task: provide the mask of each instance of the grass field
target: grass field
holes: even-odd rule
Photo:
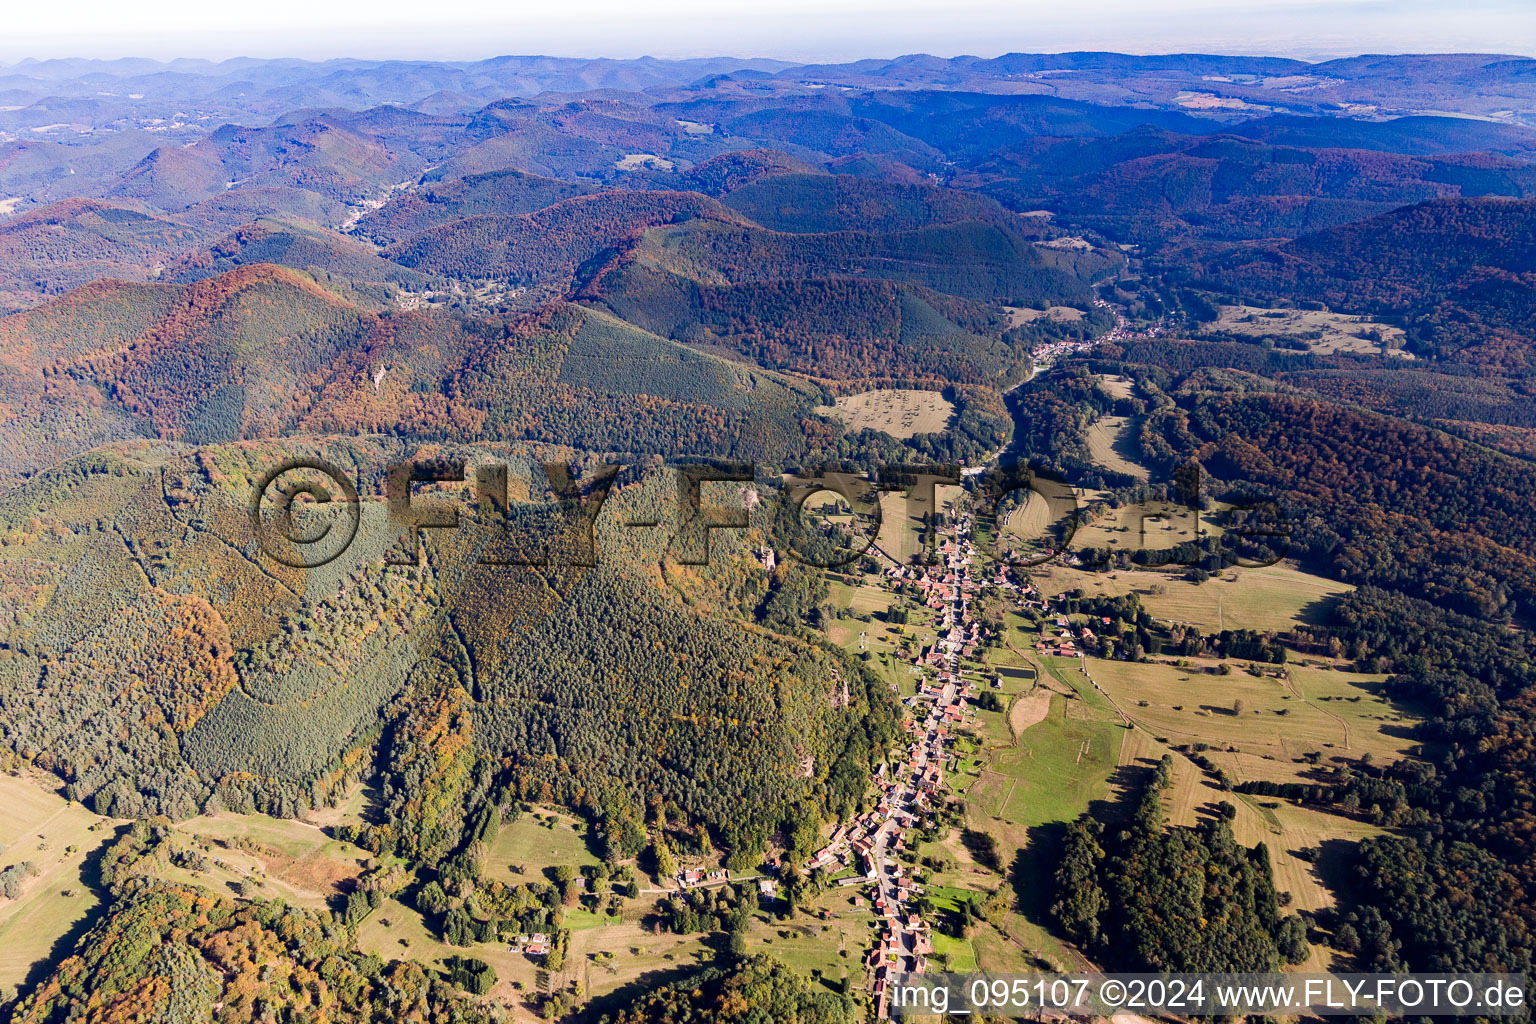
[[[938,391],[878,389],[838,398],[835,405],[818,407],[817,412],[840,419],[850,432],[868,429],[884,432],[899,439],[909,438],[917,434],[939,432],[946,428],[954,415],[955,407]]]
[[[1251,797],[1222,791],[1204,770],[1139,728],[1127,733],[1121,756],[1122,765],[1150,769],[1168,752],[1174,757],[1173,783],[1163,801],[1169,825],[1190,826],[1214,813],[1216,804],[1225,800],[1238,810],[1233,823],[1234,838],[1247,847],[1263,842],[1270,854],[1277,890],[1292,894],[1289,909],[1315,911],[1334,906],[1334,898],[1324,883],[1318,863],[1306,858],[1336,842],[1354,843],[1368,836],[1384,834],[1382,829],[1362,822],[1295,805],[1283,800]],[[1297,968],[1303,970],[1326,970],[1332,951],[1315,946],[1312,959]],[[1145,784],[1144,774],[1126,777],[1137,785]],[[1134,799],[1134,794],[1122,789],[1116,794],[1123,799]]]
[[[490,847],[486,859],[486,877],[511,884],[542,879],[544,870],[564,865],[595,866],[600,862],[587,845],[585,823],[571,815],[545,808],[539,808],[504,826]]]
[[[1135,384],[1129,379],[1121,375],[1108,374],[1099,376],[1098,382],[1101,389],[1115,398],[1130,398],[1135,396]]]
[[[1144,482],[1150,479],[1149,471],[1143,466],[1132,460],[1134,433],[1138,423],[1134,418],[1122,416],[1101,416],[1088,428],[1087,439],[1090,453],[1095,462],[1107,469],[1132,476]]]
[[[1167,550],[1181,543],[1194,543],[1202,537],[1219,535],[1222,531],[1212,515],[1198,515],[1193,511],[1174,502],[1149,501],[1106,510],[1091,522],[1084,522],[1072,537],[1069,548],[1077,551],[1090,547],[1126,552]]]
[[[581,909],[570,912],[566,923],[571,932],[567,962],[557,974],[546,974],[539,965],[503,942],[474,944],[466,948],[441,943],[418,912],[390,898],[368,916],[357,930],[359,949],[387,959],[412,958],[431,964],[448,956],[469,955],[484,961],[496,970],[498,980],[488,997],[507,1007],[514,1022],[538,1021],[536,994],[563,988],[568,992],[579,981],[588,999],[600,1000],[622,988],[651,989],[672,975],[701,967],[715,956],[710,936],[654,933],[640,922],[655,906],[645,899],[630,906],[621,918],[600,916]]]
[[[1387,350],[1412,359],[1411,353],[1399,352],[1406,336],[1402,329],[1367,317],[1342,314],[1321,310],[1271,309],[1250,306],[1221,306],[1220,317],[1213,326],[1215,330],[1256,337],[1267,336],[1303,336],[1311,352],[1320,353],[1351,352],[1372,353]],[[1378,341],[1367,334],[1375,334],[1382,340]]]
[[[748,953],[764,953],[779,959],[815,984],[819,981],[837,985],[846,974],[863,983],[863,957],[873,944],[876,933],[876,917],[866,898],[854,895],[855,890],[838,888],[827,891],[808,904],[794,920],[786,921],[761,913],[753,915],[747,933]],[[830,916],[824,919],[819,916],[824,909]]]
[[[1009,327],[1016,327],[1040,319],[1046,319],[1062,321],[1077,321],[1083,319],[1084,313],[1074,307],[1062,306],[1052,306],[1044,310],[1026,307],[1003,306],[1009,318]]]
[[[626,155],[615,162],[614,166],[619,170],[630,171],[638,170],[644,167],[656,170],[672,170],[674,166],[673,162],[656,154],[644,153],[633,153]]]
[[[1059,523],[1064,529],[1069,529],[1076,510],[1082,508],[1082,500],[1079,495],[1075,508],[1063,498],[1049,500],[1037,492],[1027,491],[1014,496],[1022,499],[1022,503],[1006,512],[999,521],[996,548],[999,556],[1018,560],[1022,563],[1042,559],[1049,559],[1058,554],[1058,533],[1051,528]]]
[[[92,880],[87,861],[100,845],[114,837],[116,824],[64,799],[42,781],[6,775],[0,779],[0,868],[30,860],[39,872],[24,882],[21,899],[10,901],[0,898],[0,988],[23,983],[37,962],[48,956],[61,941],[83,929],[99,907],[99,896],[87,883]]]
[[[1303,572],[1285,563],[1260,568],[1231,568],[1198,585],[1181,575],[1153,570],[1118,570],[1108,573],[1090,572],[1055,564],[1035,570],[1035,579],[1043,593],[1053,596],[1071,590],[1114,596],[1135,592],[1151,614],[1166,621],[1194,624],[1213,632],[1231,628],[1283,631],[1297,625],[1323,622],[1328,605],[1354,588]],[[1160,587],[1163,593],[1153,593],[1153,587]]]
[[[1042,677],[1004,676],[1004,689],[1011,697],[1008,711],[978,714],[985,745],[980,773],[966,788],[966,827],[994,835],[1005,864],[1006,879],[977,865],[968,853],[951,854],[951,866],[938,881],[978,890],[1013,884],[1017,897],[1004,919],[978,931],[970,945],[982,969],[1011,972],[1030,968],[1036,955],[1058,964],[1080,967],[1085,963],[1048,931],[1049,881],[1064,825],[1110,796],[1126,731],[1104,697],[1094,692],[1071,659],[1044,658],[1039,661]],[[950,965],[949,970],[972,969]]]
[[[858,616],[870,616],[870,622],[857,617],[831,620],[827,627],[828,638],[835,644],[855,654],[868,650],[878,656],[895,654],[903,637],[918,637],[932,632],[931,616],[926,609],[911,608],[909,622],[900,626],[885,622],[884,618],[890,607],[898,601],[898,597],[880,584],[877,577],[870,577],[863,584],[854,586],[835,579],[830,582],[830,602],[834,607],[851,609]]]
[[[1032,540],[1043,536],[1052,521],[1050,504],[1045,497],[1033,491],[1025,493],[1023,503],[1009,511],[1003,521],[1002,532],[1004,539],[1013,538]]]
[[[472,956],[489,964],[495,969],[498,981],[490,997],[506,1002],[514,1009],[514,1020],[527,1021],[536,1020],[533,1005],[523,1005],[525,999],[536,991],[538,967],[524,955],[512,953],[507,945],[500,943],[479,943],[467,948],[448,946],[435,936],[419,912],[393,899],[387,899],[357,927],[357,945],[362,952],[376,954],[386,961],[409,959],[418,960],[430,965],[446,957],[462,955]]]
[[[1296,781],[1310,766],[1304,759],[1307,754],[1358,759],[1368,752],[1378,763],[1404,757],[1415,743],[1409,734],[1413,720],[1387,704],[1380,694],[1380,676],[1282,667],[1292,678],[1253,677],[1235,662],[1231,675],[1219,675],[1163,663],[1136,663],[1088,659],[1088,672],[1118,708],[1153,735],[1173,745],[1203,743],[1210,746],[1205,755],[1239,781],[1261,780]]]
[[[1031,827],[1071,821],[1109,793],[1110,778],[1119,760],[1119,748],[1125,731],[1104,708],[1091,706],[1088,702],[1053,693],[1047,717],[1023,731],[1016,744],[993,750],[981,777],[967,792],[969,825],[995,834],[1004,850],[1027,846]]]
[[[907,564],[911,558],[924,551],[924,529],[921,516],[922,510],[918,501],[900,492],[889,492],[881,496],[882,521],[877,540],[878,547],[891,558],[902,564]],[[962,491],[958,486],[942,484],[935,488],[935,504],[940,511],[950,508]]]
[[[182,879],[228,891],[224,883],[261,874],[260,894],[267,898],[281,898],[298,905],[314,908],[326,907],[334,896],[347,890],[372,857],[366,850],[328,838],[319,828],[299,821],[225,812],[191,819],[177,826],[180,832],[212,841],[216,846],[209,857],[219,859],[209,877]]]

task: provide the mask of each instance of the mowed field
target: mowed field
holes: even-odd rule
[[[1091,424],[1087,433],[1087,440],[1091,456],[1096,463],[1108,470],[1129,475],[1144,482],[1150,479],[1149,471],[1143,466],[1132,460],[1134,434],[1139,422],[1130,416],[1102,416]]]
[[[1270,853],[1278,891],[1292,893],[1291,909],[1320,910],[1334,905],[1334,898],[1325,885],[1319,863],[1306,858],[1332,841],[1356,842],[1369,836],[1385,834],[1383,829],[1364,822],[1303,807],[1281,800],[1224,792],[1208,774],[1182,754],[1175,752],[1139,727],[1127,733],[1122,749],[1122,765],[1151,770],[1165,753],[1173,755],[1173,782],[1162,803],[1169,825],[1190,826],[1215,815],[1217,803],[1228,802],[1238,810],[1233,825],[1235,839],[1247,847],[1263,842]],[[1134,799],[1131,787],[1145,784],[1146,775],[1140,772],[1127,776],[1127,785],[1117,794],[1123,799]],[[1326,962],[1320,954],[1313,965],[1303,965],[1305,970],[1325,970]]]
[[[118,822],[93,814],[81,805],[67,801],[39,780],[0,774],[0,868],[31,861],[39,873],[24,881],[20,900],[0,900],[0,988],[21,984],[37,962],[47,956],[60,940],[83,927],[99,906],[99,898],[88,883],[86,861],[101,845],[114,837]]]
[[[501,881],[507,884],[547,880],[543,876],[546,869],[568,865],[580,867],[599,865],[600,861],[588,847],[584,823],[573,816],[546,808],[523,814],[502,828],[488,850],[485,863],[487,879]]]
[[[1308,754],[1357,760],[1369,753],[1379,764],[1407,756],[1416,744],[1410,733],[1415,721],[1382,697],[1381,676],[1281,666],[1260,666],[1283,674],[1282,678],[1249,675],[1243,663],[1233,662],[1231,675],[1219,675],[1166,663],[1140,663],[1087,659],[1088,673],[1124,714],[1168,745],[1207,743],[1206,756],[1238,781],[1301,781],[1309,768]],[[1217,663],[1201,659],[1200,666]]]
[[[1051,306],[1044,310],[1027,307],[1003,306],[1009,318],[1009,326],[1014,327],[1040,319],[1044,319],[1074,322],[1083,319],[1084,313],[1075,307],[1061,306]],[[1083,247],[1091,248],[1085,241]]]
[[[1121,375],[1107,374],[1098,376],[1098,384],[1101,389],[1115,398],[1132,398],[1135,394],[1135,385],[1130,379]]]
[[[1367,317],[1335,313],[1321,310],[1276,309],[1239,305],[1221,307],[1220,316],[1213,326],[1215,330],[1250,336],[1307,336],[1315,333],[1320,336],[1303,338],[1311,351],[1318,353],[1352,352],[1371,353],[1387,350],[1412,359],[1411,353],[1398,352],[1406,336],[1402,329]],[[1368,337],[1368,333],[1379,335],[1381,342]]]
[[[1320,623],[1328,606],[1354,588],[1347,585],[1305,573],[1286,563],[1259,568],[1230,568],[1198,585],[1178,573],[1149,570],[1117,570],[1113,572],[1090,572],[1054,563],[1035,571],[1034,577],[1043,593],[1053,596],[1072,590],[1109,596],[1137,593],[1142,603],[1154,617],[1168,621],[1197,625],[1209,633],[1231,628],[1284,631],[1296,625]]]
[[[1059,499],[1049,500],[1033,490],[1014,495],[1023,502],[1005,512],[998,521],[996,545],[999,556],[1026,562],[1058,556],[1058,532],[1052,528],[1058,525],[1069,530],[1076,509],[1081,509],[1084,501],[1082,495],[1088,492],[1076,491],[1076,506]]]
[[[835,644],[855,653],[868,649],[880,653],[894,651],[902,635],[912,635],[917,618],[915,614],[902,633],[895,632],[897,628],[883,620],[890,607],[898,600],[897,595],[881,587],[873,577],[861,585],[853,585],[834,579],[829,584],[830,602],[834,607],[850,609],[857,616],[870,616],[872,621],[867,622],[860,618],[833,619],[827,627],[828,638]]]
[[[1072,537],[1068,549],[1079,551],[1086,548],[1108,549],[1113,552],[1164,551],[1182,543],[1193,543],[1205,536],[1219,536],[1222,531],[1213,514],[1199,513],[1173,502],[1161,501],[1148,501],[1106,510],[1091,522],[1084,522]]]
[[[881,496],[881,524],[877,539],[877,547],[892,559],[906,565],[915,556],[924,552],[924,530],[919,502],[900,492],[888,492]],[[961,487],[945,484],[935,487],[935,503],[939,511],[948,511],[961,493]]]
[[[837,398],[835,406],[819,406],[816,412],[839,418],[850,432],[869,429],[883,432],[900,439],[909,438],[917,434],[939,432],[947,427],[954,413],[954,406],[938,391],[878,389]]]

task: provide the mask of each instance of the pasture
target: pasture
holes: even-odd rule
[[[601,862],[588,847],[585,822],[569,814],[545,808],[536,809],[503,826],[490,846],[486,858],[486,877],[509,884],[542,880],[545,869],[564,865],[595,866]]]
[[[1069,549],[1077,551],[1087,548],[1107,549],[1112,552],[1163,551],[1182,543],[1194,543],[1206,536],[1219,535],[1222,531],[1213,514],[1195,511],[1171,501],[1147,501],[1113,508],[1104,507],[1092,521],[1082,522],[1071,538]]]
[[[795,919],[786,921],[762,912],[752,915],[747,932],[748,954],[764,953],[779,959],[816,986],[821,981],[836,984],[847,974],[862,984],[864,972],[862,957],[872,945],[876,926],[876,918],[867,898],[854,888],[833,888],[819,895]],[[830,915],[824,919],[819,916],[823,910]]]
[[[816,412],[840,419],[849,432],[870,429],[883,432],[899,439],[909,438],[917,434],[938,432],[945,429],[954,415],[955,407],[939,391],[877,389],[837,398],[835,406],[818,406]]]
[[[1133,663],[1089,658],[1086,665],[1093,680],[1126,716],[1169,745],[1205,744],[1205,756],[1237,780],[1298,781],[1310,766],[1308,757],[1361,759],[1367,753],[1380,763],[1405,757],[1416,742],[1408,735],[1413,720],[1385,702],[1379,684],[1382,677],[1279,666],[1259,666],[1280,676],[1254,676],[1245,671],[1246,663],[1232,662],[1230,675],[1204,672],[1218,662],[1200,658],[1192,668],[1168,663]],[[1319,683],[1313,676],[1330,677]]]
[[[1149,471],[1134,460],[1135,453],[1134,442],[1138,421],[1134,418],[1122,416],[1101,416],[1088,428],[1087,443],[1093,460],[1106,469],[1131,476],[1144,483],[1150,479]]]
[[[1165,621],[1197,625],[1206,633],[1236,628],[1281,631],[1297,626],[1322,622],[1328,606],[1354,588],[1303,572],[1285,563],[1259,568],[1232,567],[1198,585],[1179,574],[1154,570],[1116,570],[1112,572],[1090,572],[1055,563],[1035,571],[1034,578],[1043,593],[1053,596],[1072,590],[1117,597],[1134,592],[1152,615]]]
[[[334,896],[347,890],[373,857],[365,850],[330,838],[319,828],[301,821],[271,818],[260,815],[224,812],[190,819],[177,827],[184,835],[201,838],[209,845],[215,883],[250,879],[257,887],[257,894],[264,898],[278,898],[313,909],[325,908]],[[185,879],[206,886],[211,882],[205,877]]]
[[[1067,306],[1050,306],[1044,310],[1027,307],[1003,306],[1008,318],[1009,327],[1015,327],[1041,319],[1074,322],[1082,319],[1084,314],[1081,310]],[[1082,243],[1088,248],[1087,243]]]
[[[967,790],[968,825],[996,835],[1003,850],[1027,846],[1029,829],[1050,823],[1069,822],[1088,809],[1090,803],[1108,796],[1111,775],[1117,765],[1124,728],[1105,710],[1059,693],[1050,695],[1047,715],[1021,732],[1015,743],[989,750],[980,778]]]
[[[0,899],[0,988],[23,983],[36,963],[49,955],[64,938],[82,929],[98,909],[100,899],[89,883],[91,873],[86,863],[99,846],[113,838],[118,822],[93,814],[80,804],[68,802],[42,780],[0,774],[0,868],[31,861],[38,873],[24,880],[19,900]]]
[[[1121,375],[1111,374],[1099,375],[1098,382],[1100,389],[1116,398],[1130,398],[1135,396],[1135,385],[1130,379]]]
[[[888,492],[881,495],[882,520],[877,539],[878,549],[900,564],[908,564],[912,558],[925,550],[925,532],[919,500],[900,492]],[[943,484],[935,487],[935,505],[940,512],[951,508],[962,491],[958,486]]]
[[[1279,336],[1301,338],[1311,352],[1325,354],[1341,352],[1376,353],[1386,351],[1409,359],[1413,354],[1400,351],[1406,337],[1404,329],[1369,318],[1320,310],[1274,309],[1242,305],[1221,306],[1219,319],[1212,326],[1214,330],[1252,337]]]

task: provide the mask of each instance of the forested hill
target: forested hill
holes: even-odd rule
[[[782,458],[802,452],[820,430],[810,410],[822,398],[815,388],[694,351],[594,311],[561,303],[529,315],[473,323],[440,311],[381,314],[357,305],[301,272],[255,264],[185,286],[100,284],[0,322],[0,357],[11,370],[0,383],[6,402],[27,413],[5,433],[11,474],[28,474],[105,441],[136,437],[195,442],[277,437],[290,432],[392,431],[425,439],[534,439],[591,449],[676,454],[688,451]]]
[[[496,276],[524,286],[550,282],[569,284],[585,262],[651,226],[702,217],[738,221],[733,213],[707,197],[692,192],[609,192],[569,199],[533,213],[509,217],[489,214],[474,216],[426,230],[390,247],[385,253],[405,266],[458,276]]]
[[[378,495],[388,468],[416,454],[396,438],[298,438],[204,447],[130,443],[74,459],[10,492],[0,504],[0,525],[16,557],[7,562],[10,593],[40,588],[58,596],[36,613],[6,617],[0,696],[7,748],[70,780],[70,794],[108,815],[186,817],[215,795],[222,805],[292,816],[322,798],[349,751],[377,744],[391,781],[388,818],[366,844],[433,859],[456,851],[488,798],[488,779],[524,798],[565,802],[609,823],[616,857],[631,857],[647,800],[663,798],[745,856],[760,852],[786,819],[845,811],[861,802],[871,764],[895,735],[894,698],[852,659],[807,637],[781,636],[753,622],[772,589],[807,585],[805,568],[771,573],[752,554],[772,522],[771,503],[757,505],[754,536],[716,540],[711,566],[686,570],[669,546],[683,516],[671,478],[653,473],[616,495],[599,539],[603,562],[595,569],[513,564],[555,543],[551,505],[513,500],[505,517],[464,502],[460,528],[434,532],[429,556],[412,566],[412,547]],[[258,546],[246,510],[254,482],[283,460],[308,455],[345,468],[365,496],[357,538],[336,560],[316,569],[287,569]],[[501,446],[517,493],[529,493],[537,447]],[[624,527],[636,519],[660,522],[660,530]],[[687,580],[693,604],[681,599],[679,573]],[[418,458],[452,456],[434,445]]]
[[[1346,136],[1316,139],[1310,147],[1283,145],[1237,135],[1207,136],[1160,131],[1147,127],[1109,138],[1041,138],[999,150],[975,171],[980,189],[1014,207],[1040,205],[1112,236],[1158,245],[1194,237],[1225,240],[1290,238],[1354,222],[1406,205],[1434,199],[1493,195],[1529,198],[1536,193],[1536,177],[1527,161],[1489,153],[1420,156],[1363,149]]]
[[[1536,516],[1523,497],[1536,487],[1536,466],[1477,446],[1437,430],[1304,397],[1266,393],[1193,393],[1151,422],[1145,444],[1169,464],[1195,458],[1221,485],[1240,484],[1281,501],[1296,518],[1290,537],[1296,553],[1341,579],[1390,588],[1476,615],[1498,618],[1514,608],[1536,610],[1536,561],[1529,555],[1536,538]]]
[[[1403,323],[1421,353],[1495,369],[1528,371],[1533,362],[1530,340],[1536,323],[1536,200],[1486,198],[1436,200],[1298,238],[1282,245],[1261,245],[1216,253],[1195,262],[1187,272],[1190,280],[1235,296],[1247,296],[1259,302],[1319,303],[1331,308],[1385,315]]]

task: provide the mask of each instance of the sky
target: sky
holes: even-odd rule
[[[258,3],[211,3],[207,0],[151,0],[131,4],[116,0],[13,3],[0,20],[0,60],[60,57],[345,57],[467,60],[507,54],[600,57],[764,56],[799,61],[837,61],[923,52],[946,56],[1096,49],[1134,53],[1177,52],[1264,53],[1315,59],[1364,53],[1473,52],[1536,54],[1536,0],[1072,0],[950,0],[944,3],[915,3],[910,0],[464,0],[430,4],[417,0],[264,0]]]

